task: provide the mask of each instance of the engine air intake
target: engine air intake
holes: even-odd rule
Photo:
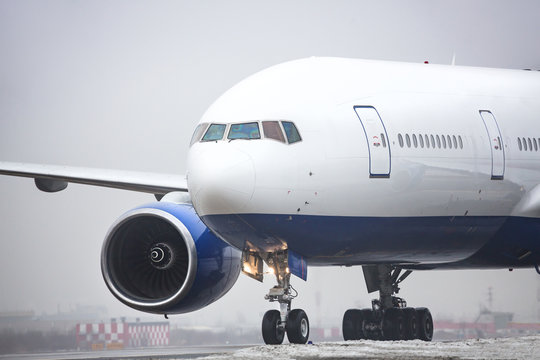
[[[190,233],[177,218],[166,212],[156,209],[135,209],[124,215],[113,225],[104,242],[102,257],[103,273],[107,284],[111,291],[124,302],[131,306],[142,307],[146,309],[157,308],[182,298],[189,289],[195,275],[194,270],[197,260],[196,250]]]
[[[158,301],[174,296],[185,282],[189,263],[188,251],[181,235],[175,227],[166,220],[159,217],[146,215],[132,218],[120,225],[114,235],[115,241],[111,243],[109,255],[113,258],[118,257],[116,262],[111,262],[111,274],[117,285],[125,294],[129,294],[140,301]]]

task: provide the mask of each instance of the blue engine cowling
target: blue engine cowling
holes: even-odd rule
[[[216,237],[202,222],[190,204],[179,204],[168,202],[156,202],[136,208],[121,216],[110,228],[103,244],[101,266],[104,279],[111,292],[124,304],[141,311],[162,314],[178,314],[198,310],[212,303],[228,292],[237,280],[241,267],[241,252]]]

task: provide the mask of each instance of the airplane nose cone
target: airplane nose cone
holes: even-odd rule
[[[255,184],[255,171],[252,159],[247,153],[233,147],[231,143],[215,144],[207,144],[210,149],[198,149],[190,152],[188,167],[188,187],[190,191],[192,202],[199,216],[214,214],[220,214],[241,213],[245,206],[252,196]]]

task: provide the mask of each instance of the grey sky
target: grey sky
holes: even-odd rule
[[[209,105],[228,88],[254,72],[283,61],[310,56],[336,56],[418,62],[449,63],[455,51],[458,65],[540,69],[540,48],[538,44],[540,4],[536,1],[206,1],[4,1],[0,1],[0,160],[21,161],[160,172],[184,173],[189,140],[195,124]],[[106,230],[119,215],[137,205],[154,200],[151,196],[116,190],[70,185],[67,191],[52,195],[39,192],[31,180],[0,177],[0,287],[0,311],[35,309],[41,311],[67,310],[76,304],[105,304],[113,315],[140,315],[117,302],[104,286],[99,267],[100,248]],[[539,277],[532,271],[458,271],[414,273],[404,284],[402,294],[414,306],[429,306],[436,316],[474,316],[480,302],[485,301],[488,286],[494,286],[494,308],[514,311],[524,318],[536,317]],[[301,295],[294,305],[305,308],[313,323],[326,322],[338,326],[343,312],[352,305],[367,306],[371,297],[366,294],[360,267],[310,269],[309,281],[293,280]],[[223,300],[192,315],[177,317],[178,322],[205,325],[239,318],[258,325],[263,312],[272,307],[262,299],[273,281],[260,284],[242,275],[235,287]]]

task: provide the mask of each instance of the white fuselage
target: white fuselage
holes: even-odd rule
[[[238,247],[253,247],[264,250],[291,247],[291,238],[300,236],[309,243],[313,228],[299,221],[289,239],[286,228],[274,235],[267,220],[261,230],[244,215],[288,216],[289,222],[307,216],[333,219],[325,225],[325,231],[332,235],[331,226],[339,226],[339,219],[380,219],[385,218],[426,219],[428,225],[437,228],[427,232],[433,244],[437,243],[437,232],[452,232],[452,218],[460,219],[455,244],[449,245],[433,256],[418,249],[422,244],[399,246],[387,256],[374,246],[349,252],[349,248],[360,242],[376,242],[378,236],[410,236],[409,243],[422,234],[421,230],[404,227],[393,233],[378,234],[377,226],[388,226],[387,222],[368,225],[370,234],[346,239],[327,239],[337,245],[330,250],[305,254],[314,264],[361,263],[383,259],[408,263],[443,263],[460,261],[474,254],[500,230],[508,217],[540,218],[540,193],[534,190],[540,180],[540,72],[487,69],[419,64],[406,64],[331,58],[311,58],[278,65],[250,77],[228,91],[209,108],[200,123],[231,124],[269,120],[286,120],[294,122],[303,140],[289,144],[266,138],[254,140],[226,140],[203,142],[195,142],[189,151],[188,185],[195,208],[205,223],[225,240]],[[221,215],[241,217],[253,230],[265,233],[254,240],[245,230],[236,231],[208,218]],[[487,218],[497,219],[488,226],[481,223]],[[463,234],[475,234],[468,241]],[[445,219],[434,223],[429,218]],[[319,241],[313,245],[324,248]],[[361,227],[350,231],[362,232]]]

